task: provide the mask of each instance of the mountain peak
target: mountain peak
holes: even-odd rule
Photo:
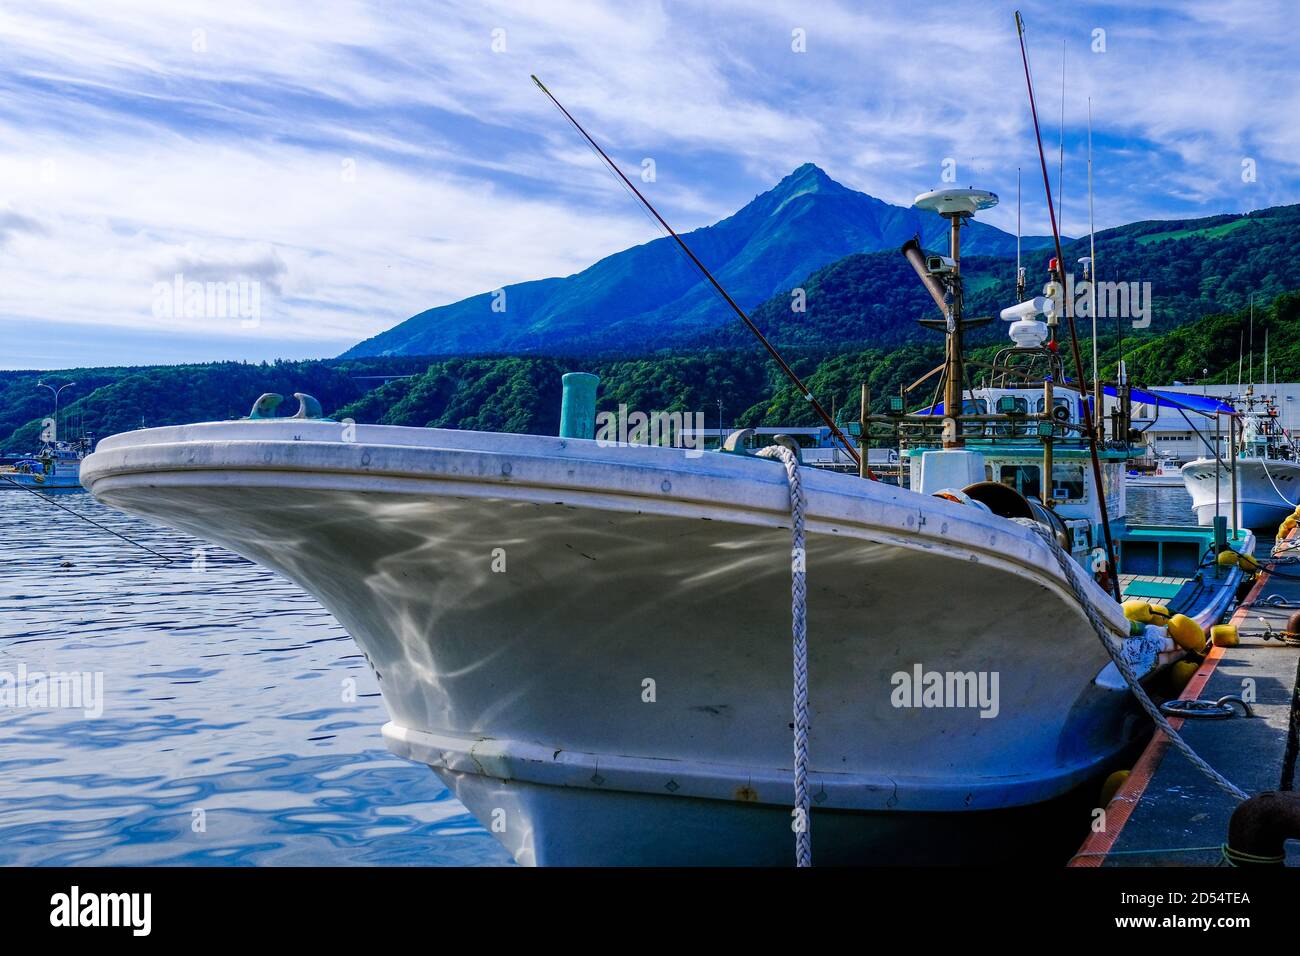
[[[795,169],[785,177],[774,187],[774,192],[796,186],[806,188],[811,185],[838,185],[827,173],[814,163],[809,162],[801,165]]]

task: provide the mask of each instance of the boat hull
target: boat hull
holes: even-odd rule
[[[393,751],[428,764],[522,863],[788,863],[792,852],[790,534],[785,471],[769,460],[531,437],[361,426],[349,442],[334,424],[273,422],[160,428],[106,439],[83,466],[83,479],[97,499],[214,541],[298,581],[339,618],[375,668],[391,718],[383,734]],[[858,478],[806,471],[811,786],[814,832],[834,833],[820,851],[849,863],[885,860],[898,841],[934,842],[935,857],[951,861],[971,846],[996,846],[998,812],[1056,800],[1101,772],[1144,731],[1130,694],[1095,680],[1109,660],[1041,539],[1024,527],[963,505]],[[1086,580],[1089,597],[1116,637],[1129,625],[1110,597]],[[932,673],[948,684],[932,702],[921,690]]]
[[[1126,477],[1125,482],[1128,487],[1181,487],[1185,484],[1181,474],[1171,475],[1131,475]]]
[[[41,475],[19,472],[4,472],[3,476],[5,480],[0,481],[0,490],[15,490],[28,489],[42,493],[61,492],[77,492],[86,490],[81,483],[77,474],[63,474]]]
[[[1258,529],[1275,529],[1295,508],[1300,492],[1300,463],[1279,460],[1239,459],[1237,465],[1237,492],[1238,512],[1235,526]],[[1233,495],[1231,475],[1226,465],[1216,470],[1215,459],[1205,458],[1192,461],[1183,467],[1182,474],[1185,487],[1192,498],[1192,506],[1200,525],[1211,525],[1216,514],[1231,515]]]

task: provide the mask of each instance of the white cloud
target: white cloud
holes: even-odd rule
[[[1,321],[98,323],[173,333],[350,344],[425,308],[516,281],[570,273],[655,233],[527,78],[536,71],[631,173],[649,156],[660,174],[647,188],[682,231],[722,218],[803,161],[816,161],[844,183],[900,204],[936,182],[942,160],[956,158],[961,180],[999,190],[1005,201],[987,220],[1014,229],[1016,167],[1023,167],[1026,232],[1044,232],[1046,224],[1014,29],[1007,9],[970,2],[929,15],[912,4],[676,3],[571,2],[392,5],[376,3],[53,1],[0,9],[0,138],[12,145],[0,165],[0,266],[8,277]],[[1082,131],[1085,97],[1095,100],[1099,226],[1162,215],[1233,211],[1293,200],[1300,172],[1294,116],[1300,103],[1282,3],[1224,5],[1206,0],[1065,10],[1044,0],[1026,5],[1046,148],[1055,154],[1062,35],[1068,44],[1066,230],[1078,234],[1086,223]],[[221,320],[158,320],[151,309],[152,284],[179,264],[196,276],[260,278],[270,302],[257,329],[231,328]],[[1240,181],[1242,157],[1257,160],[1259,182]],[[1108,31],[1104,55],[1088,48],[1094,27]],[[795,27],[807,31],[807,53],[790,50]],[[504,31],[505,52],[491,50],[497,29]]]

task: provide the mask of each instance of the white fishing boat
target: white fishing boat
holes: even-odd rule
[[[1149,470],[1130,470],[1125,477],[1126,484],[1131,487],[1181,487],[1184,483],[1181,463],[1175,458],[1159,458]]]
[[[1148,728],[1113,655],[1147,681],[1183,654],[1164,626],[1134,624],[1107,586],[1182,613],[1206,629],[1230,606],[1243,572],[1215,553],[1254,547],[1249,532],[1128,526],[1124,520],[1124,443],[1093,442],[1080,394],[1063,390],[1060,359],[1031,301],[1013,308],[1015,346],[996,367],[1014,371],[1016,385],[957,395],[958,414],[890,407],[869,417],[873,429],[894,432],[908,459],[913,488],[793,465],[804,497],[793,493],[784,463],[733,451],[709,452],[591,440],[594,396],[567,395],[563,438],[313,421],[305,396],[297,418],[205,423],[123,433],[103,440],[82,471],[96,499],[221,544],[296,581],[338,617],[374,667],[390,717],[382,735],[393,752],[428,765],[521,864],[781,864],[792,860],[792,821],[810,823],[819,863],[995,861],[1036,835],[1022,810],[1062,797],[1107,771]],[[997,197],[974,190],[939,190],[917,201],[952,220],[951,256],[907,255],[930,286],[952,294],[947,370],[960,369],[960,226]],[[799,714],[800,676],[792,677],[792,575],[807,588],[793,615],[807,627],[806,726]],[[791,523],[806,535],[792,567]]]
[[[1242,527],[1275,529],[1295,509],[1300,497],[1300,463],[1290,437],[1279,423],[1277,406],[1271,397],[1255,396],[1253,386],[1248,386],[1243,397],[1236,402],[1239,407],[1239,439],[1222,461],[1212,456],[1199,458],[1182,467],[1182,478],[1200,524],[1211,525],[1215,516],[1231,514],[1235,502],[1237,512],[1233,520]]]

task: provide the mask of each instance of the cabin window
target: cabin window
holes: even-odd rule
[[[1086,486],[1084,469],[1082,465],[1074,464],[1059,464],[1054,462],[1052,471],[1053,479],[1053,498],[1057,501],[1079,502],[1086,499]]]
[[[1041,473],[1038,465],[1013,464],[1001,465],[999,481],[1003,484],[1014,489],[1026,497],[1033,497],[1041,499]]]

